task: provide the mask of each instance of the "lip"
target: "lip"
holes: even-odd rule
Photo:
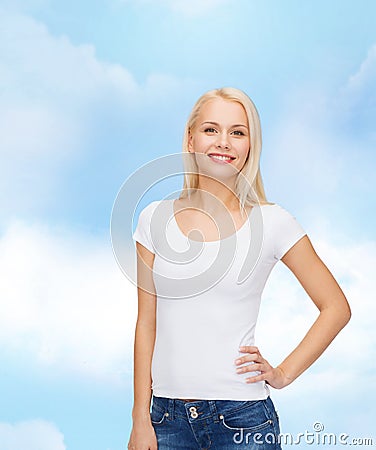
[[[233,160],[236,158],[232,155],[226,154],[216,153],[218,152],[212,152],[214,153],[209,153],[208,155],[209,157],[214,156],[222,156],[227,158],[231,158],[231,160]]]

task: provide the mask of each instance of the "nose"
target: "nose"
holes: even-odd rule
[[[230,144],[227,133],[225,132],[218,134],[218,138],[216,143],[216,147],[219,148],[229,149],[230,148]]]

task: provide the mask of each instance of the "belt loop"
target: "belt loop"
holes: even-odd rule
[[[168,407],[169,419],[173,420],[175,417],[175,400],[172,398],[168,398]]]
[[[216,406],[216,401],[214,400],[209,400],[208,402],[210,410],[211,413],[214,419],[214,422],[217,423],[219,422],[218,412]]]

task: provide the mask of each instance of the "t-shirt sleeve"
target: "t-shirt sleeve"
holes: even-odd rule
[[[135,230],[132,236],[134,240],[139,242],[151,252],[155,253],[155,250],[152,241],[151,233],[150,228],[152,212],[152,204],[148,204],[145,208],[141,210]]]
[[[274,257],[275,259],[280,260],[291,247],[307,233],[295,217],[288,211],[279,205],[276,205],[276,213],[274,219]]]

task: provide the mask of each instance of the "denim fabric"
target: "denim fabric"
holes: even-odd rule
[[[151,419],[158,443],[158,450],[228,450],[232,449],[265,450],[280,450],[281,448],[278,438],[280,432],[279,419],[273,403],[270,396],[263,400],[250,401],[216,400],[200,400],[187,402],[180,399],[152,396]]]

